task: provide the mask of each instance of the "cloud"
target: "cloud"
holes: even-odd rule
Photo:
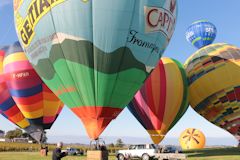
[[[0,0],[1,2],[0,3],[0,7],[3,7],[12,3],[12,0]]]

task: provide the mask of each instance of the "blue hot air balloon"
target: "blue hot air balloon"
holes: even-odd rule
[[[215,26],[215,25],[210,22],[206,20],[201,20],[193,23],[189,26],[186,32],[186,37],[187,41],[191,43],[194,46],[199,49],[210,44],[214,41],[216,36],[217,30]]]

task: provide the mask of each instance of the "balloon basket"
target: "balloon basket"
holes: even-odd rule
[[[108,151],[105,144],[104,140],[100,139],[97,139],[90,142],[90,150],[87,151],[87,160],[108,160]]]
[[[91,150],[87,151],[87,160],[108,160],[108,151],[106,150],[107,151],[95,150]]]

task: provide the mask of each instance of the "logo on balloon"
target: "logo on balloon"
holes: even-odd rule
[[[169,8],[172,10],[170,11],[166,10],[165,8],[149,7],[145,7],[145,18],[146,16],[145,23],[145,31],[146,33],[157,32],[161,32],[169,39],[170,39],[173,33],[176,21],[175,17],[174,16],[171,12],[172,11],[174,11],[173,7]]]
[[[33,0],[28,7],[28,13],[26,17],[18,22],[16,27],[24,46],[27,47],[31,42],[35,34],[35,30],[34,32],[35,27],[41,18],[45,15],[55,6],[65,1],[66,0],[50,0],[52,1],[44,0]],[[15,11],[15,15],[18,15],[18,17],[21,17],[18,12],[18,10],[20,3],[16,3],[19,1],[16,1],[15,5],[17,5],[13,8],[17,9]]]

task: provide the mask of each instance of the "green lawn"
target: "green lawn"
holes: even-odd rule
[[[213,149],[208,149],[198,150],[186,151],[189,160],[240,160],[240,148],[215,148]],[[51,160],[51,155],[50,155],[47,157],[41,157],[39,153],[35,152],[0,152],[0,160]],[[84,160],[87,158],[84,156],[70,156],[63,158],[63,160]],[[113,156],[109,157],[109,160],[113,160],[117,159]]]
[[[185,152],[188,156],[188,159],[191,160],[240,160],[240,148],[212,148],[208,149],[196,150],[189,151],[185,151]]]

